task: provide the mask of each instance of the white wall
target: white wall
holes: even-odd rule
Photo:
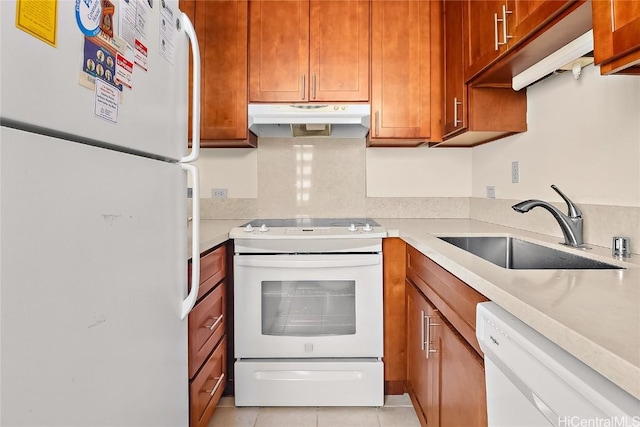
[[[228,198],[257,198],[257,149],[216,149],[202,149],[199,159],[196,163],[200,172],[200,184],[201,198],[211,198],[211,188],[228,188]]]
[[[366,171],[367,197],[471,197],[472,155],[471,149],[434,148],[420,147],[418,148],[369,148],[366,152]]]
[[[537,198],[550,201],[562,200],[548,186],[555,184],[577,203],[640,207],[640,78],[635,76],[600,76],[598,67],[589,66],[584,69],[580,80],[576,81],[569,72],[553,76],[528,88],[528,132],[473,148],[472,167],[473,197],[485,197],[487,185],[495,185],[497,199],[518,199]],[[511,161],[520,161],[520,184],[511,184]]]

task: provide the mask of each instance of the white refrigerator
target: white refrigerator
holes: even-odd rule
[[[187,355],[187,316],[195,301],[199,273],[198,254],[198,206],[193,206],[194,236],[187,233],[187,171],[192,172],[193,202],[198,200],[197,168],[188,164],[198,156],[199,84],[199,56],[193,26],[178,8],[177,0],[104,0],[2,1],[0,5],[0,426],[187,426],[189,421]],[[190,49],[192,54],[194,102],[193,112],[194,148],[189,152],[187,138]],[[187,279],[188,240],[192,241],[194,281],[190,293]]]

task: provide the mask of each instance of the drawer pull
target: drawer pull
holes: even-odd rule
[[[222,321],[224,316],[221,314],[219,317],[211,319],[216,321],[211,325],[205,325],[202,327],[207,328],[210,330],[214,330]]]
[[[224,373],[223,373],[219,376],[221,377],[214,378],[212,379],[216,380],[216,383],[213,389],[208,390],[204,390],[203,393],[209,393],[211,397],[212,396],[215,394],[224,379]]]

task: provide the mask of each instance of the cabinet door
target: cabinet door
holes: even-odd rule
[[[594,56],[595,64],[602,64],[601,69],[602,74],[612,73],[624,70],[633,65],[629,72],[635,74],[640,73],[640,0],[612,0],[610,1],[594,1],[592,5],[594,38]]]
[[[468,49],[466,61],[466,66],[465,79],[469,80],[506,50],[506,45],[498,43],[504,43],[503,28],[498,19],[502,19],[502,6],[507,4],[503,1],[477,0],[467,0],[465,6],[468,10],[468,18],[467,22],[468,30],[467,37]]]
[[[443,134],[445,138],[450,135],[464,129],[467,125],[467,103],[466,98],[467,92],[464,77],[464,60],[465,54],[463,24],[464,3],[458,0],[445,0],[444,5],[444,78],[444,89]]]
[[[254,102],[296,102],[308,100],[309,59],[309,0],[292,1],[288,0],[250,0],[249,5],[250,20],[249,35],[249,101]]]
[[[198,37],[201,57],[201,147],[252,145],[246,140],[249,136],[247,125],[247,18],[248,4],[246,0],[215,0],[199,1],[187,0],[181,2],[181,9],[192,19]],[[193,131],[190,126],[189,139]]]
[[[314,101],[369,101],[369,55],[370,3],[362,0],[354,1],[310,0],[310,42],[309,59],[310,63],[309,100]]]
[[[407,331],[407,380],[409,388],[409,392],[414,400],[418,404],[417,411],[419,417],[425,419],[427,425],[439,426],[439,400],[438,383],[440,356],[437,350],[438,340],[436,327],[442,322],[434,320],[438,319],[436,310],[430,305],[422,294],[408,281],[406,285]]]
[[[225,336],[220,342],[194,378],[191,382],[189,387],[190,407],[190,427],[207,427],[215,409],[223,393],[227,379],[226,362],[227,348]]]
[[[507,34],[513,37],[509,43],[511,48],[512,42],[518,42],[526,38],[534,33],[544,25],[552,20],[577,1],[575,0],[511,0],[506,4],[511,12],[507,18]]]
[[[400,1],[373,1],[371,5],[372,9],[372,57],[371,78],[372,82],[371,99],[373,121],[370,138],[428,139],[430,135],[430,93],[431,89],[430,26],[430,1],[398,0]]]
[[[487,426],[485,379],[483,359],[468,344],[449,324],[440,319],[438,329],[438,342],[440,355],[439,420],[441,426]]]

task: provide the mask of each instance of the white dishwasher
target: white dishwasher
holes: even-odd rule
[[[566,427],[581,426],[618,426],[623,427],[640,426],[640,401],[629,394],[562,349],[493,302],[486,302],[477,305],[476,334],[481,348],[485,354],[485,363],[488,421],[489,427],[552,426]]]

